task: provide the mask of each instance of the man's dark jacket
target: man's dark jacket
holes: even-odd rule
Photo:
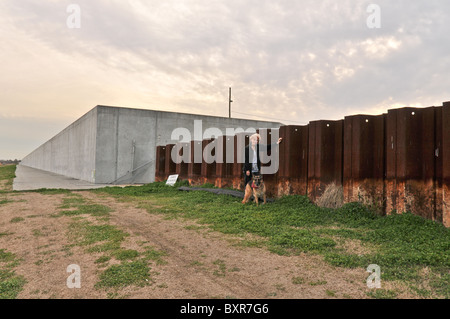
[[[252,172],[252,166],[254,153],[252,149],[251,150],[251,145],[247,145],[245,149],[245,161],[243,167],[243,173],[247,180],[246,172],[250,170],[250,178],[251,180]],[[257,150],[257,165],[259,173],[261,170],[260,151],[265,152],[270,152],[274,146],[278,146],[278,144],[274,143],[276,144],[260,145],[259,143],[255,146],[257,147],[256,152]]]

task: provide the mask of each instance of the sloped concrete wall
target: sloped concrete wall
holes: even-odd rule
[[[194,138],[195,121],[201,121],[201,135],[207,128],[216,128],[225,133],[227,128],[241,128],[245,130],[252,128],[278,128],[282,124],[275,122],[255,121],[249,120],[169,112],[105,106],[97,106],[98,124],[96,147],[96,159],[95,182],[100,183],[134,184],[155,182],[156,156],[156,146],[175,143],[180,140],[172,140],[172,131],[177,128],[186,128]]]
[[[94,108],[54,137],[36,149],[22,160],[21,165],[27,166],[55,173],[69,177],[83,180],[91,182],[95,182],[95,163],[96,149],[95,151],[97,128],[97,109]]]
[[[198,115],[129,108],[105,106],[99,105],[31,153],[22,160],[22,165],[98,184],[141,184],[155,181],[156,153],[156,146],[178,142],[171,139],[172,131],[177,128],[186,128],[194,138],[194,121],[201,121],[202,126],[201,135],[207,128],[217,128],[225,132],[227,128],[241,128],[245,130],[249,128],[277,128],[282,124],[274,122],[257,121]]]

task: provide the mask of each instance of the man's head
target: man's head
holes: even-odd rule
[[[260,139],[260,135],[256,133],[250,136],[250,143],[253,147],[254,145],[255,147],[256,143],[257,145]]]

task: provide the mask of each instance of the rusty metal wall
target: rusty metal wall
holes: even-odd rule
[[[189,183],[193,185],[197,185],[202,184],[202,158],[198,156],[200,155],[201,156],[203,148],[202,147],[202,141],[198,141],[195,140],[191,141],[191,148],[190,146],[191,156],[190,161],[188,164],[188,179]]]
[[[385,154],[384,135],[385,115],[376,116],[362,115],[349,116],[344,118],[343,169],[343,192],[345,202],[351,202],[358,201],[370,206],[376,210],[379,214],[384,214],[385,210],[384,199],[384,186]]]
[[[189,164],[189,160],[185,161],[184,162],[183,158],[190,159],[191,155],[190,148],[191,144],[189,143],[176,143],[175,146],[177,150],[176,175],[177,173],[179,176],[179,180],[187,180],[189,175],[188,172]]]
[[[420,108],[408,108],[389,110],[387,115],[386,166],[387,173],[386,180],[386,213],[390,213],[394,210],[398,212],[410,211],[415,214],[434,220],[439,219],[439,213],[436,214],[436,164],[437,160],[436,153],[437,136],[436,123],[436,107]]]
[[[442,215],[443,223],[446,227],[450,227],[450,102],[444,102],[442,110],[442,149],[440,155],[442,158],[442,176],[441,180],[442,184]]]
[[[443,217],[443,158],[442,154],[443,146],[443,108],[438,106],[435,110],[435,148],[434,152],[435,158],[435,171],[434,175],[435,191],[435,199],[436,197],[434,219],[441,222],[444,222]],[[447,123],[450,123],[449,118]]]
[[[309,123],[309,141],[308,164],[308,186],[307,193],[309,198],[313,201],[317,201],[323,194],[327,186],[333,183],[339,186],[342,186],[343,168],[343,120],[331,121],[322,120],[318,121],[313,121]]]
[[[164,181],[167,177],[165,173],[165,157],[166,151],[165,153],[166,146],[157,146],[156,151],[155,175],[155,181],[160,182],[160,181]]]
[[[205,139],[202,141],[203,153],[202,164],[201,169],[202,183],[206,183],[215,184],[216,174],[216,168],[217,164],[214,158],[216,154],[217,143],[217,139]]]
[[[272,166],[274,169],[277,165],[279,169],[279,149],[276,145],[277,141],[274,136],[273,138],[271,133],[279,129],[267,129],[265,128],[257,130],[261,137],[260,144],[265,145],[272,145],[271,150],[267,152],[263,152],[260,156],[261,163],[261,167],[268,167]],[[277,172],[272,174],[264,174],[264,181],[266,188],[266,192],[267,196],[271,197],[275,197],[278,193],[278,189],[277,185],[278,181],[278,169]]]
[[[250,134],[246,133],[237,133],[234,137],[234,159],[232,172],[232,187],[239,190],[244,190],[244,179],[243,166],[245,155],[245,147],[249,144],[249,140]]]
[[[283,142],[273,151],[278,152],[279,166],[277,174],[267,174],[264,178],[269,196],[278,197],[291,194],[306,195],[315,202],[322,196],[327,186],[333,183],[343,188],[344,203],[358,201],[370,206],[382,214],[390,214],[394,211],[401,212],[409,211],[415,214],[450,226],[450,102],[444,102],[442,107],[413,108],[409,107],[388,110],[387,114],[377,115],[361,115],[347,116],[343,120],[331,121],[323,120],[313,121],[303,126],[280,126],[278,136],[283,138]],[[163,180],[171,174],[178,173],[181,179],[188,179],[191,184],[196,185],[208,182],[218,187],[230,187],[243,190],[243,159],[245,147],[249,144],[249,133],[239,133],[234,136],[222,136],[218,138],[200,141],[190,141],[190,163],[173,163],[170,156],[173,145],[157,146],[156,167],[156,180]],[[277,143],[269,128],[257,131],[268,138],[260,141],[265,144]],[[204,159],[204,153],[217,157],[211,164]],[[217,158],[223,159],[217,163]]]
[[[282,126],[279,130],[279,136],[283,138],[282,142],[279,146],[279,170],[277,178],[278,192],[278,196],[296,194],[307,195],[308,173],[308,156],[309,152],[308,145],[309,124],[304,126]]]
[[[167,177],[171,175],[176,174],[176,164],[172,159],[171,153],[173,148],[175,147],[175,144],[167,144],[165,150],[165,173],[166,177]]]
[[[233,174],[234,152],[234,136],[221,136],[217,138],[217,156],[216,173],[215,186],[220,188],[225,187],[233,187]]]

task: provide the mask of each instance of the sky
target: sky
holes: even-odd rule
[[[21,159],[97,105],[118,106],[228,117],[228,90],[232,88],[232,117],[276,121],[288,125],[304,125],[315,120],[338,120],[350,115],[363,114],[378,115],[394,108],[439,106],[450,99],[450,19],[450,1],[446,0],[338,0],[158,0],[57,0],[0,0],[0,159]]]

